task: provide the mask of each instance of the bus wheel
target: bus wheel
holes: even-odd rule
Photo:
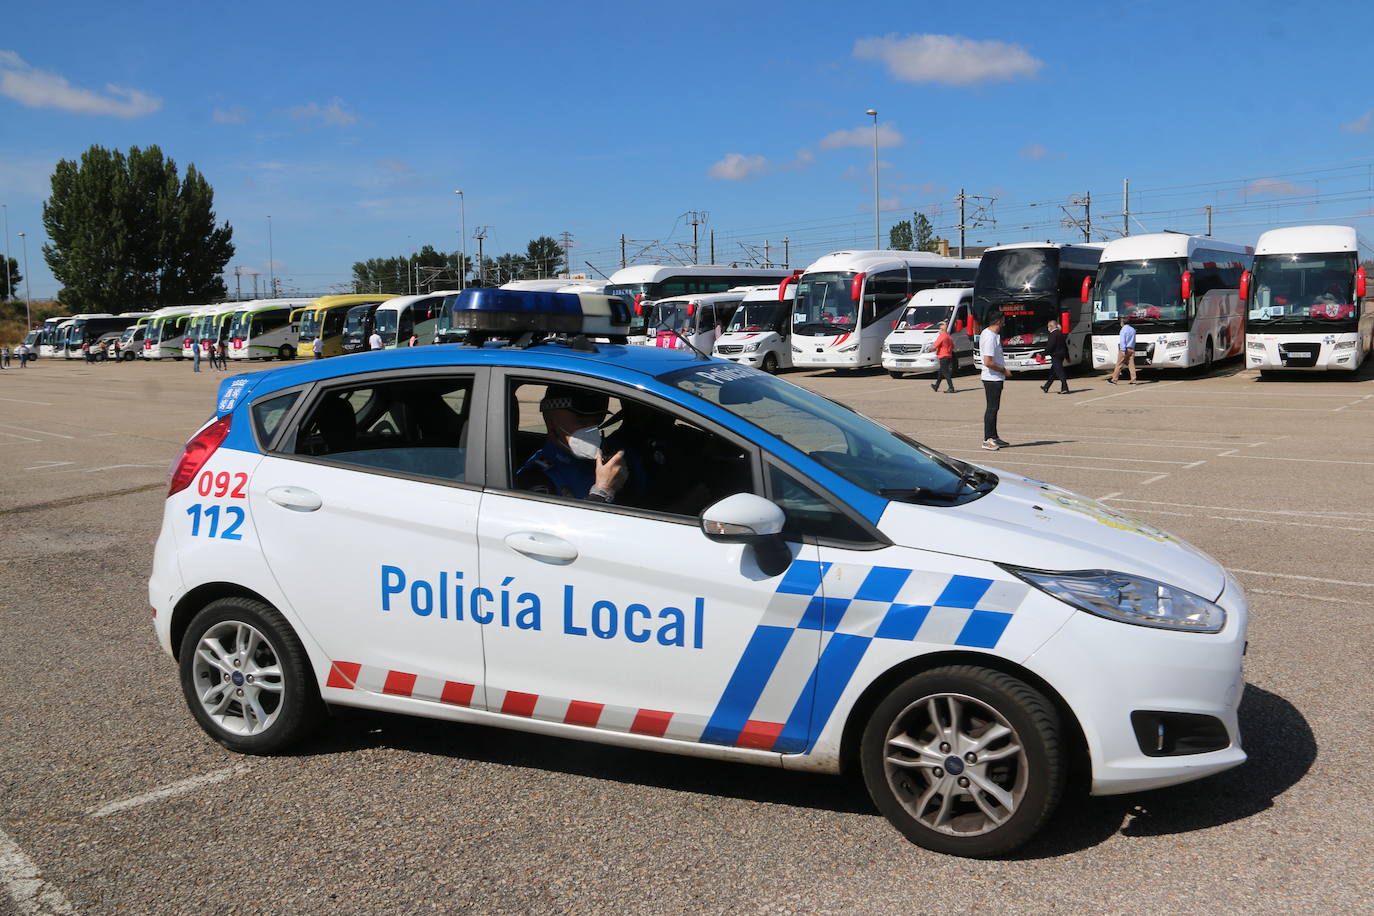
[[[137,358],[135,352],[125,352],[121,354],[121,359],[125,361],[132,361]]]
[[[282,345],[278,351],[278,358],[284,361],[294,359],[295,355],[295,350],[286,345]]]
[[[861,736],[860,757],[864,781],[877,808],[913,843],[944,853],[979,858],[1003,855],[1033,836],[1057,806],[1065,780],[1060,721],[1053,706],[1044,696],[1020,679],[982,667],[963,665],[929,669],[895,688],[874,711]]]
[[[271,754],[308,735],[322,718],[322,704],[306,653],[291,628],[275,609],[261,602],[238,596],[216,600],[201,610],[191,622],[179,647],[180,674],[185,698],[195,718],[210,737],[231,750],[252,754]]]
[[[765,355],[761,368],[761,370],[771,375],[777,373],[778,369],[778,361],[776,355],[771,352]]]
[[[1209,338],[1206,342],[1204,354],[1203,373],[1208,374],[1213,369],[1214,355],[1213,341]]]

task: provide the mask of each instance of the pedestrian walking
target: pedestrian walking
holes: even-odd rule
[[[26,368],[29,357],[29,348],[27,344],[21,343],[18,347],[16,352],[20,360],[20,369]]]
[[[10,368],[11,352],[10,348],[6,347],[4,348],[0,348],[0,369],[5,369]]]
[[[998,436],[997,422],[1004,382],[1009,373],[1004,360],[1001,336],[1004,318],[1000,312],[994,315],[979,337],[979,349],[982,361],[981,378],[985,394],[984,437],[982,448],[989,450],[996,450],[1009,444]]]
[[[1135,360],[1135,352],[1136,332],[1133,326],[1131,317],[1127,316],[1121,319],[1121,326],[1118,345],[1118,358],[1112,375],[1107,382],[1114,385],[1120,377],[1123,368],[1129,367],[1130,379],[1130,384],[1137,385],[1137,374]]]
[[[954,393],[953,381],[954,361],[954,342],[947,329],[948,325],[947,321],[941,321],[938,325],[938,332],[933,347],[938,360],[938,372],[937,379],[932,384],[932,389],[938,392],[942,380],[947,382],[947,393]]]
[[[200,368],[201,356],[201,348],[199,338],[193,338],[191,346],[193,363],[193,371],[198,373],[202,370]]]
[[[1049,335],[1048,343],[1045,352],[1051,357],[1051,375],[1042,387],[1042,391],[1047,394],[1055,379],[1059,380],[1061,386],[1059,394],[1070,394],[1065,363],[1068,356],[1067,335],[1063,332],[1058,322],[1051,320],[1048,325]]]
[[[94,355],[92,352],[91,347],[89,342],[82,344],[81,349],[82,349],[84,361],[89,364],[94,362]]]
[[[383,349],[383,342],[379,333],[375,329],[369,338],[369,348],[373,351],[378,351]]]
[[[311,346],[314,359],[318,360],[323,358],[323,346],[322,337],[317,334],[313,340]]]

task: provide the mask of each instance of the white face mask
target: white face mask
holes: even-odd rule
[[[568,449],[574,457],[582,459],[594,459],[599,456],[602,437],[601,429],[597,426],[591,426],[574,431],[568,437]]]

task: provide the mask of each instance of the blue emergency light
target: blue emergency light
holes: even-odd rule
[[[558,335],[581,335],[607,338],[616,343],[625,343],[630,321],[630,308],[621,298],[602,295],[540,291],[477,288],[464,290],[446,302],[448,328],[466,330],[466,342],[480,345],[492,337],[515,340],[528,335],[535,339]]]

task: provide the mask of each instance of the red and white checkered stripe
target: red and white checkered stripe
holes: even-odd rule
[[[352,662],[333,661],[326,687],[347,690],[356,689],[374,693],[425,700],[557,723],[693,742],[699,742],[708,718],[666,711],[619,706],[488,687],[484,705],[480,688],[473,684],[428,677]],[[775,737],[782,727],[782,723],[751,723],[755,728],[745,730],[736,745],[742,747],[766,747],[762,738],[769,732]]]

